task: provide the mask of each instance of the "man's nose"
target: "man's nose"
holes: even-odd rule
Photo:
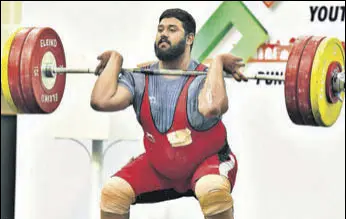
[[[160,38],[167,38],[168,36],[168,31],[167,30],[163,30],[160,34]]]

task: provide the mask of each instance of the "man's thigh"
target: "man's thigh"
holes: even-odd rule
[[[114,175],[119,177],[125,180],[130,184],[134,191],[136,195],[136,203],[153,203],[175,199],[182,197],[190,196],[194,195],[191,189],[183,193],[180,193],[174,190],[172,182],[157,173],[152,167],[149,162],[146,154],[143,154],[138,157],[129,163]]]
[[[226,145],[223,149],[219,151],[219,153],[212,156],[208,158],[203,162],[199,165],[192,178],[191,183],[191,189],[194,190],[197,180],[206,175],[212,174],[221,175],[227,177],[231,185],[231,191],[233,190],[236,180],[237,173],[238,169],[238,165],[236,157],[231,151],[228,145]]]

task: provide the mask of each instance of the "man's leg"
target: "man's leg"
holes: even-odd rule
[[[102,210],[101,211],[101,219],[129,219],[130,212],[129,214],[129,212],[125,214],[121,215],[112,213],[106,212]],[[135,159],[133,156],[128,162],[126,165],[127,165],[134,161]],[[104,186],[103,190],[105,188]],[[103,196],[102,194],[101,197]]]
[[[145,153],[141,155],[126,165],[118,172],[111,177],[104,185],[102,189],[100,206],[101,210],[101,219],[129,219],[130,212],[129,214],[131,204],[138,203],[142,198],[143,194],[150,194],[151,192],[169,189],[165,180],[161,179],[152,168]],[[151,196],[147,199],[154,202],[158,198],[155,196]]]
[[[223,149],[218,154],[208,158],[198,167],[192,179],[192,187],[199,202],[204,215],[206,219],[233,219],[233,201],[231,193],[235,183],[237,171],[237,164],[236,157],[229,150]]]
[[[231,194],[231,187],[229,182],[227,178],[223,176],[214,174],[208,174],[199,179],[196,184],[195,189],[195,194],[200,204],[203,213],[206,219],[233,219],[232,213],[233,205],[233,200]]]
[[[135,202],[135,193],[131,186],[128,182],[123,179],[119,177],[113,177],[107,181],[103,187],[101,194],[101,201],[100,205],[101,209],[101,219],[129,219],[129,213],[130,205]]]

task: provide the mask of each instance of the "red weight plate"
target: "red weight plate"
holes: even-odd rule
[[[19,110],[21,112],[26,113],[30,113],[30,112],[26,106],[24,100],[20,83],[20,66],[21,54],[24,42],[26,38],[29,33],[33,28],[22,28],[16,35],[12,43],[8,61],[8,69],[9,75],[8,73],[9,86],[13,100],[13,101]]]
[[[320,37],[316,36],[311,38],[307,44],[303,52],[300,63],[299,67],[297,85],[298,108],[305,125],[317,126],[312,112],[312,108],[310,98],[310,83],[312,67],[314,62],[316,52],[318,47],[322,41],[326,37]]]
[[[47,27],[45,28],[36,28],[31,31],[27,37],[22,51],[21,64],[21,83],[25,102],[29,109],[33,113],[51,113],[58,107],[62,99],[65,87],[66,75],[64,74],[59,74],[52,78],[48,78],[43,74],[41,72],[41,66],[48,61],[50,64],[54,64],[58,67],[66,67],[65,55],[62,43],[60,38],[56,32],[52,29]]]
[[[342,71],[342,67],[340,63],[338,62],[333,62],[329,65],[326,77],[326,83],[325,81],[326,89],[326,93],[327,99],[329,102],[334,104],[338,102],[339,101],[337,96],[334,94],[332,84],[332,78],[334,73],[338,73]]]
[[[308,42],[313,36],[303,36],[305,37],[300,37],[295,41],[288,59],[285,75],[285,98],[286,108],[289,116],[292,122],[296,124],[300,125],[304,124],[303,120],[299,112],[298,106],[297,95],[297,79],[300,62],[304,48]]]

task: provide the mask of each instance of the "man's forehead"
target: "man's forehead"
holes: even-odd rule
[[[182,22],[176,18],[172,17],[170,18],[163,18],[159,24],[160,25],[168,26],[170,25],[174,25],[180,27],[182,27]]]

